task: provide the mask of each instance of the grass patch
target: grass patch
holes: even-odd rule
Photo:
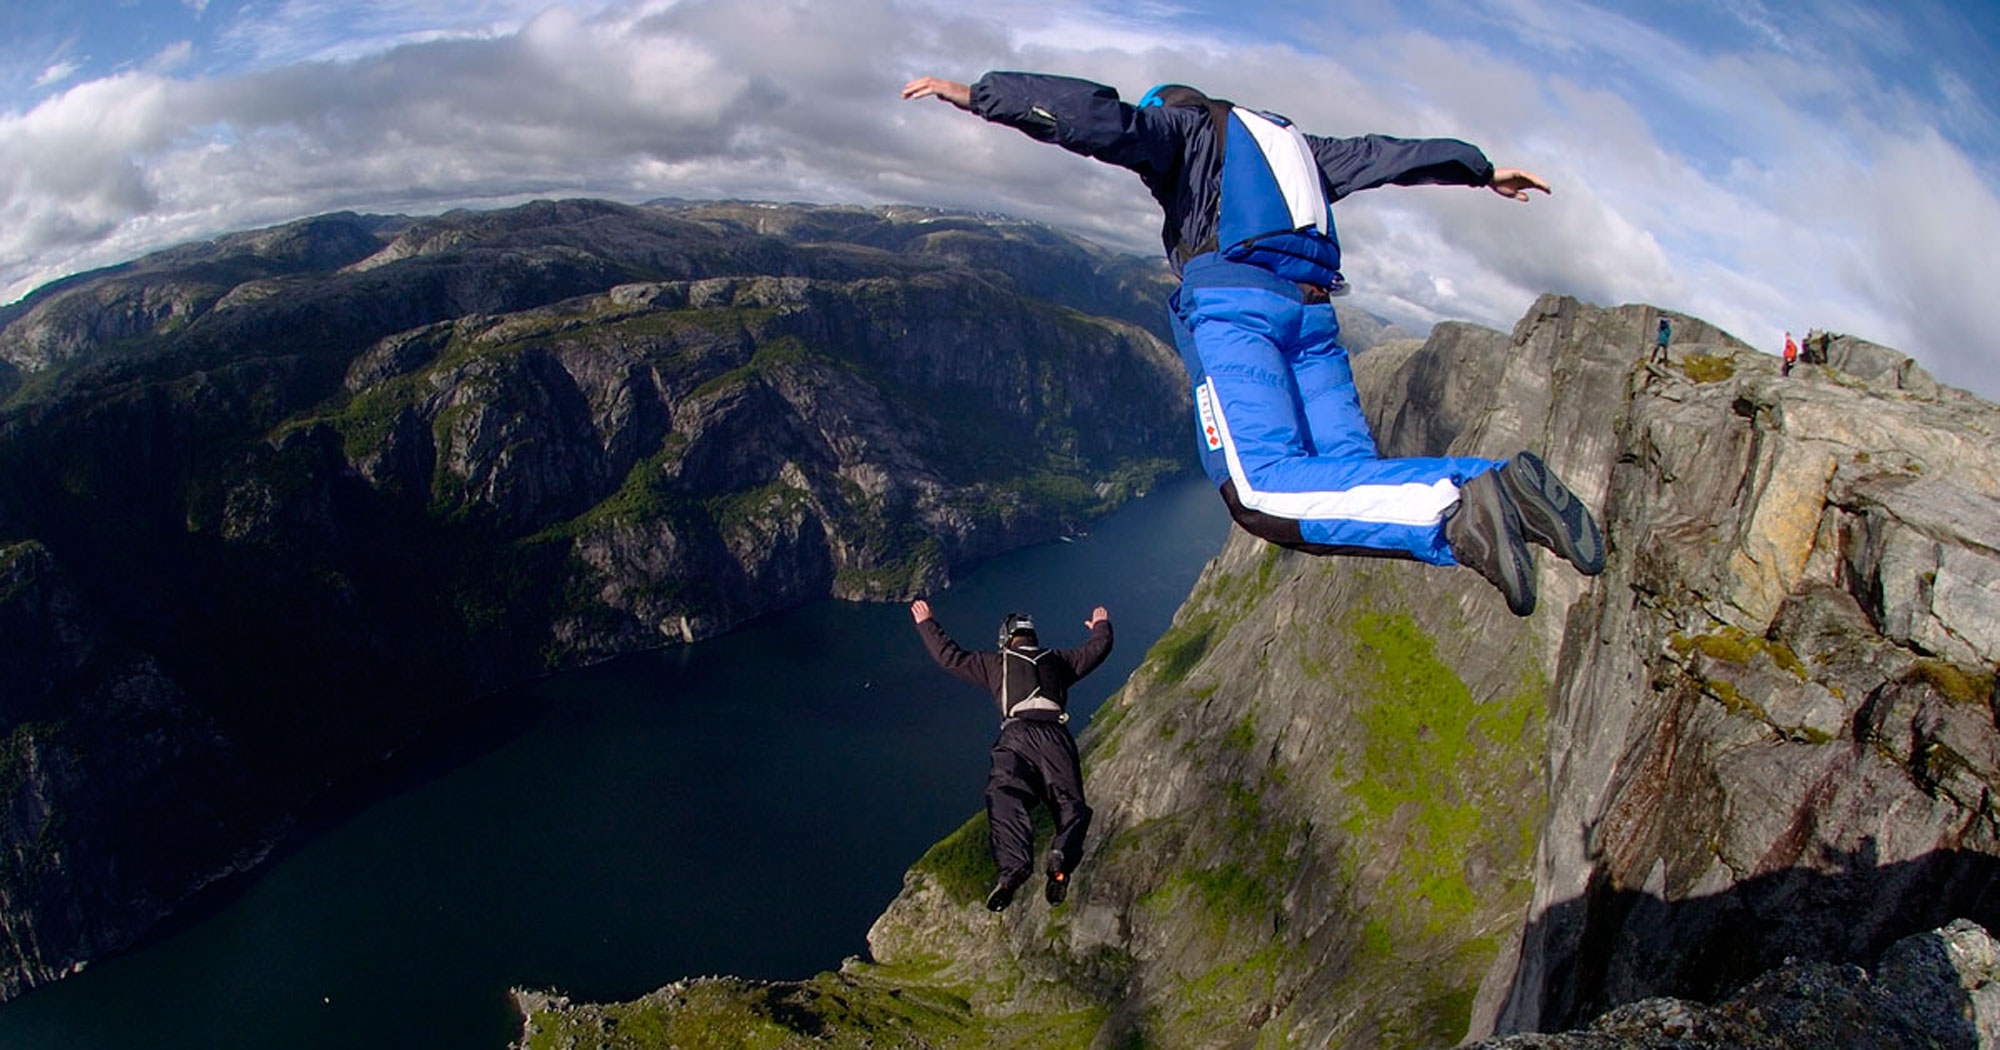
[[[1130,716],[1132,707],[1127,692],[1122,689],[1105,700],[1090,717],[1081,744],[1086,773],[1092,764],[1109,758],[1115,754],[1120,740],[1118,729]]]
[[[19,542],[0,544],[0,577],[14,575],[17,566],[31,558],[39,558],[46,549],[38,540],[27,540]],[[5,587],[0,587],[0,605],[11,603],[19,597],[19,592],[35,583],[37,574],[31,572],[27,579],[10,581]]]
[[[911,870],[933,876],[953,903],[966,904],[983,900],[998,876],[990,851],[990,826],[987,815],[982,811],[929,849],[913,864]]]
[[[1202,613],[1170,627],[1150,649],[1143,662],[1152,666],[1154,680],[1161,684],[1179,683],[1207,652],[1217,627],[1212,614]]]
[[[1254,711],[1245,714],[1223,737],[1221,742],[1224,747],[1241,751],[1249,751],[1256,742],[1256,726]]]
[[[688,400],[697,400],[744,384],[756,377],[773,372],[783,367],[818,358],[798,338],[790,336],[779,336],[759,343],[748,363],[724,372],[696,386],[688,395]]]
[[[1925,659],[1914,664],[1908,673],[1909,679],[1926,684],[1949,703],[1960,705],[1989,704],[1994,699],[1995,674],[1991,671],[1970,671],[1943,660]]]
[[[807,493],[780,479],[758,487],[704,500],[704,506],[719,529],[726,532],[758,522],[786,518],[810,500]]]
[[[1101,1010],[989,1023],[973,1015],[965,1001],[950,991],[884,981],[864,971],[860,974],[828,973],[800,982],[765,983],[713,977],[679,982],[631,1002],[607,1005],[571,1005],[559,1000],[530,1011],[523,1045],[530,1050],[592,1047],[601,1050],[846,1050],[888,1046],[975,1047],[989,1045],[1083,1045],[1104,1019]],[[1054,1040],[1037,1044],[1017,1039]]]
[[[1399,929],[1441,936],[1462,928],[1480,906],[1482,895],[1466,880],[1466,860],[1477,852],[1495,859],[1500,870],[1525,870],[1531,845],[1508,831],[1514,821],[1496,819],[1506,807],[1521,803],[1500,793],[1538,763],[1545,684],[1531,671],[1514,692],[1476,704],[1469,688],[1436,654],[1436,643],[1405,613],[1356,612],[1346,623],[1354,648],[1348,661],[1368,702],[1355,714],[1361,737],[1357,754],[1337,765],[1334,775],[1346,782],[1353,807],[1343,826],[1359,849],[1372,842],[1382,828],[1401,826],[1404,839],[1384,846],[1397,849],[1399,860],[1384,899],[1400,901]]]
[[[1801,681],[1809,680],[1809,671],[1803,662],[1789,646],[1782,642],[1751,635],[1738,627],[1728,626],[1717,632],[1693,637],[1674,634],[1669,643],[1675,653],[1684,658],[1691,652],[1698,651],[1712,658],[1747,667],[1758,652],[1768,656],[1777,667],[1792,674]]]
[[[1222,962],[1172,991],[1171,1010],[1173,1026],[1169,1033],[1175,1041],[1162,1040],[1161,1045],[1188,1045],[1209,1042],[1213,1036],[1238,1028],[1245,1016],[1274,1001],[1278,979],[1285,972],[1295,953],[1277,945],[1269,945],[1256,952]]]
[[[1693,354],[1682,358],[1680,362],[1681,370],[1692,381],[1698,384],[1704,384],[1724,381],[1734,376],[1736,366],[1730,359],[1713,355]]]
[[[936,537],[925,535],[901,546],[903,554],[896,559],[867,568],[850,567],[837,570],[835,577],[837,591],[842,594],[894,599],[921,592],[937,569],[942,566],[944,557],[942,541]]]

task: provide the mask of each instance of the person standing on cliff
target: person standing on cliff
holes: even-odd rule
[[[952,640],[937,621],[928,602],[918,598],[909,608],[929,655],[946,671],[992,692],[1003,719],[993,746],[986,795],[991,850],[999,876],[985,903],[991,911],[1003,911],[1032,872],[1034,834],[1030,809],[1039,802],[1053,815],[1055,827],[1046,866],[1045,897],[1052,906],[1065,900],[1070,876],[1079,862],[1093,811],[1085,802],[1078,752],[1067,726],[1068,687],[1098,667],[1112,650],[1113,632],[1108,609],[1098,605],[1085,623],[1091,634],[1086,642],[1077,648],[1053,650],[1040,647],[1032,617],[1009,613],[1001,627],[998,651],[967,651]]]
[[[1518,202],[1550,186],[1528,171],[1494,167],[1476,147],[1453,139],[1329,138],[1304,134],[1284,117],[1216,100],[1184,85],[1159,85],[1132,106],[1107,86],[1071,77],[992,71],[971,85],[927,75],[905,85],[903,99],[938,98],[966,112],[1136,173],[1164,210],[1163,243],[1182,284],[1169,301],[1169,316],[1192,383],[1202,461],[1238,525],[1262,539],[1311,554],[1354,554],[1469,566],[1498,588],[1516,616],[1532,613],[1536,599],[1530,541],[1556,551],[1588,575],[1603,570],[1604,541],[1592,514],[1539,457],[1525,451],[1504,462],[1472,457],[1382,458],[1361,407],[1330,299],[1347,291],[1329,205],[1355,192],[1385,185],[1445,184],[1484,187]]]
[[[1798,356],[1798,348],[1791,333],[1786,331],[1784,340],[1781,375],[1788,377],[1796,363]]]
[[[1671,337],[1671,326],[1668,318],[1661,316],[1658,321],[1654,350],[1652,361],[1658,364],[1665,364],[1668,360],[1668,348]]]

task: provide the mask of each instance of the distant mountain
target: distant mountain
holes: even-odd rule
[[[128,942],[205,882],[255,863],[304,802],[355,768],[404,743],[440,713],[523,677],[650,647],[691,642],[814,597],[902,598],[943,585],[968,562],[1068,531],[1190,463],[1185,377],[1160,328],[1165,267],[1107,253],[1039,226],[934,211],[674,202],[637,207],[578,199],[418,220],[341,213],[182,247],[48,286],[0,315],[0,928],[0,990],[14,993]]]
[[[645,1032],[748,1031],[760,1046],[1427,1048],[1516,1032],[1583,1032],[1495,1039],[1492,1049],[1985,1047],[2000,1033],[1996,946],[1986,931],[2000,927],[2000,407],[1938,384],[1902,353],[1837,336],[1825,362],[1792,371],[1700,320],[1676,315],[1670,359],[1649,362],[1659,309],[1638,304],[1609,309],[1547,295],[1509,333],[1444,323],[1423,343],[1387,344],[1357,358],[1357,383],[1388,455],[1543,453],[1604,521],[1609,558],[1603,575],[1586,579],[1539,551],[1539,611],[1521,620],[1472,572],[1408,562],[1300,556],[1236,533],[1129,682],[1094,715],[1084,740],[1086,789],[1097,815],[1066,904],[1053,910],[1033,893],[997,918],[981,904],[994,876],[981,814],[914,860],[901,892],[868,933],[869,956],[799,983],[682,979],[634,1002],[599,1006],[521,992],[525,1045],[647,1046]]]
[[[1429,333],[1419,333],[1374,314],[1349,300],[1343,300],[1336,304],[1337,315],[1340,321],[1340,338],[1342,345],[1357,354],[1385,343],[1415,339],[1421,341]]]

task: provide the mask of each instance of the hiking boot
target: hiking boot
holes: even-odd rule
[[[1523,537],[1564,557],[1585,575],[1597,575],[1604,569],[1605,549],[1599,526],[1587,506],[1562,482],[1539,456],[1524,450],[1497,470],[1502,487],[1518,509]]]
[[[1532,559],[1524,541],[1519,513],[1500,483],[1497,470],[1488,470],[1460,486],[1460,502],[1445,523],[1445,536],[1458,563],[1474,570],[1501,591],[1514,615],[1525,617],[1536,607]]]
[[[1045,898],[1051,906],[1060,905],[1066,898],[1068,886],[1068,877],[1066,873],[1061,871],[1052,869],[1047,874],[1047,879],[1045,887]]]
[[[986,899],[986,906],[990,911],[997,912],[1004,911],[1012,901],[1018,884],[1003,877],[993,888]]]

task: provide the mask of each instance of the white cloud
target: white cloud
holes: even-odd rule
[[[136,218],[151,212],[158,202],[150,181],[133,152],[164,145],[161,115],[166,83],[149,75],[129,74],[74,87],[24,115],[0,114],[0,154],[14,159],[0,171],[0,271],[14,277],[25,269],[33,274],[41,256],[52,251],[61,258],[91,247]]]
[[[1933,132],[1887,138],[1877,144],[1876,160],[1846,200],[1866,232],[1867,255],[1847,258],[1837,275],[1838,288],[1879,319],[1888,341],[1919,359],[1946,381],[1991,392],[2000,360],[2000,306],[1996,306],[1990,256],[1995,237],[2000,237],[2000,199],[1966,157]]]
[[[32,86],[36,89],[45,89],[67,81],[83,67],[75,61],[62,60],[49,65],[34,79]]]
[[[167,45],[156,52],[143,64],[147,71],[159,74],[167,74],[186,67],[195,58],[195,47],[191,41],[181,40]]]
[[[1554,290],[1608,303],[1644,301],[1702,316],[1761,344],[1778,331],[1822,325],[1902,346],[1950,380],[1995,390],[1995,347],[1978,341],[2000,318],[1974,255],[2000,236],[1992,172],[1925,123],[1921,100],[1888,78],[1828,64],[1820,42],[1788,31],[1784,53],[1752,40],[1713,52],[1576,0],[1497,0],[1453,9],[1459,22],[1414,28],[1392,4],[1312,12],[1296,40],[1338,40],[1323,54],[1260,40],[1244,19],[1217,33],[1188,34],[1188,9],[1164,4],[1104,17],[1082,2],[1052,4],[1003,21],[968,3],[664,0],[608,5],[595,0],[381,3],[281,0],[259,21],[230,23],[217,46],[263,57],[234,76],[172,75],[194,63],[191,44],[162,48],[142,69],[71,87],[24,113],[0,113],[0,155],[26,160],[0,167],[0,298],[14,298],[42,281],[178,241],[334,209],[425,212],[559,195],[732,197],[941,204],[1004,212],[1069,228],[1121,249],[1157,251],[1160,212],[1132,174],[1073,156],[931,102],[901,103],[895,89],[919,73],[971,78],[987,68],[1044,69],[1091,76],[1132,93],[1168,79],[1288,113],[1313,132],[1459,136],[1552,180],[1557,194],[1522,205],[1461,188],[1387,189],[1360,194],[1336,208],[1360,306],[1377,297],[1407,322],[1456,317],[1508,328],[1539,292]],[[1974,96],[1983,82],[1932,75],[1944,95]],[[1827,9],[1856,23],[1883,14],[1853,6]],[[1769,11],[1746,1],[1737,13],[1754,24]],[[1905,47],[1886,31],[1876,49]]]
[[[1794,49],[1790,36],[1780,18],[1772,14],[1760,0],[1723,0],[1722,6],[1746,28],[1757,39],[1779,52],[1789,52]]]

